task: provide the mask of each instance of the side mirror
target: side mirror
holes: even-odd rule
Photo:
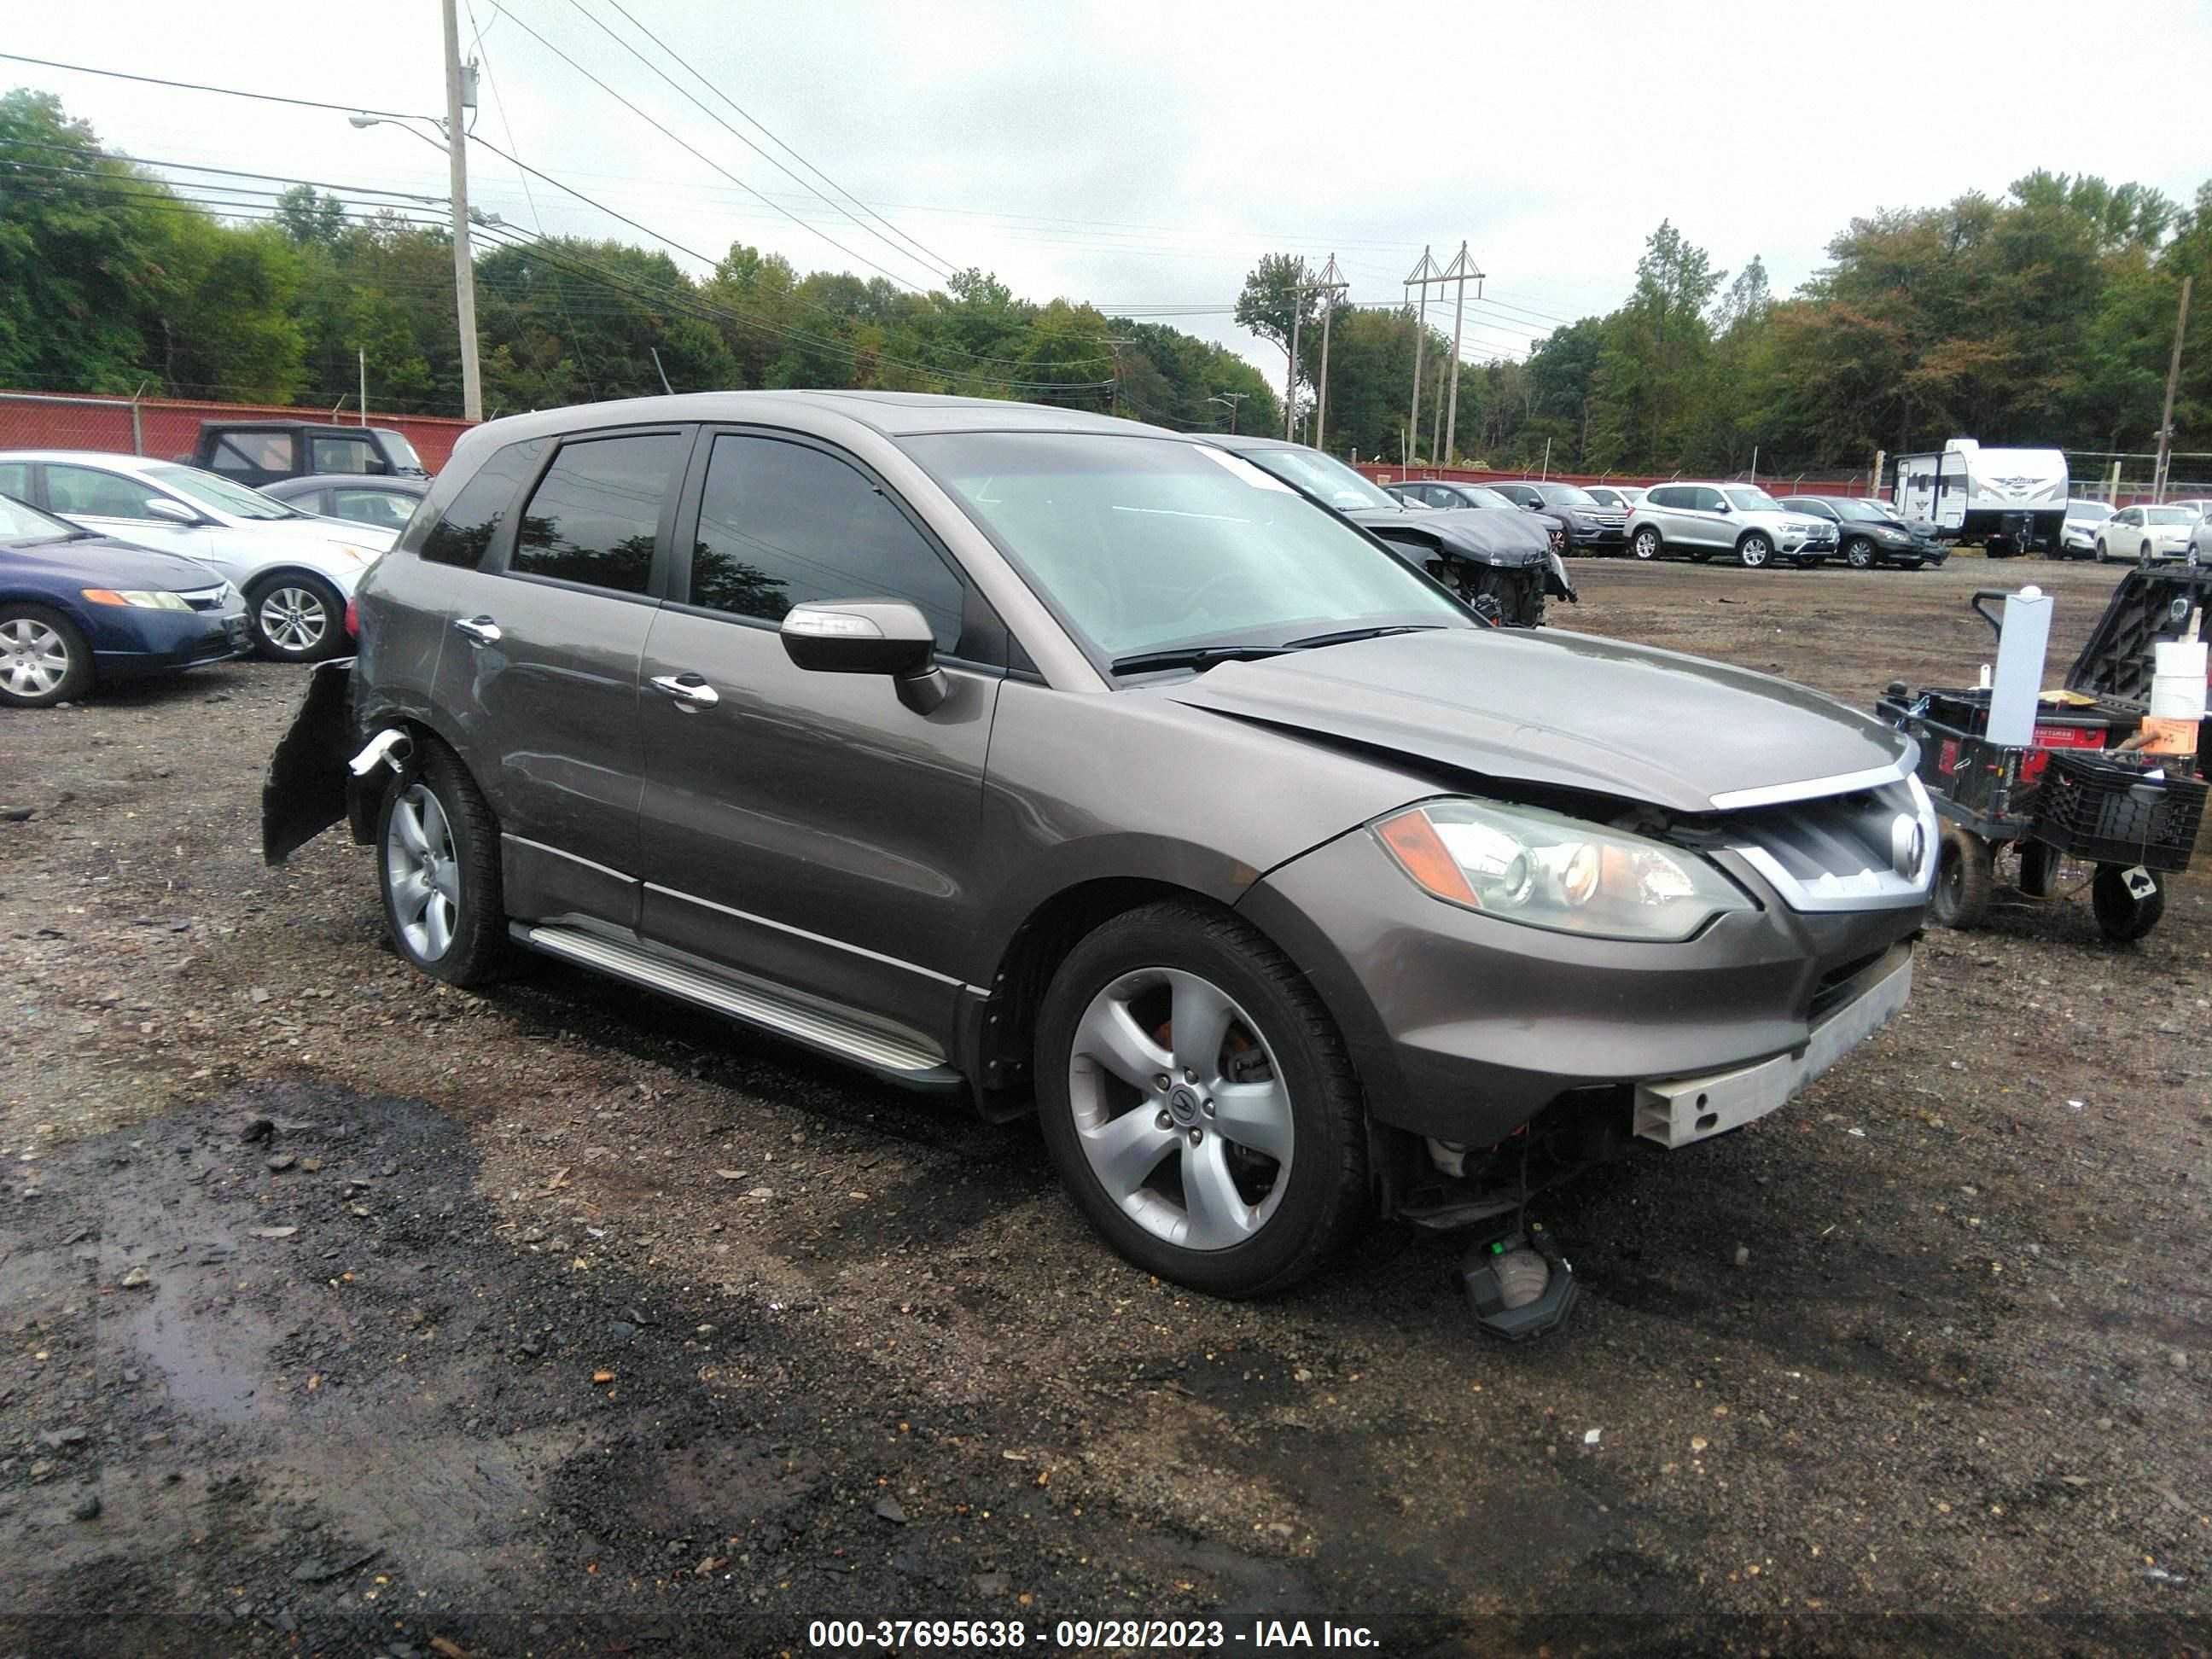
[[[916,606],[907,601],[860,599],[803,603],[793,607],[781,623],[780,635],[787,656],[796,667],[807,672],[889,676],[902,702],[922,714],[934,711],[948,691],[945,677],[934,664],[934,632]]]
[[[1720,513],[1725,514],[1731,514],[1733,510],[1732,506],[1724,497],[1718,504],[1717,509]]]
[[[184,504],[167,497],[155,497],[148,500],[144,509],[148,516],[168,520],[188,526],[198,526],[204,522],[203,516]]]

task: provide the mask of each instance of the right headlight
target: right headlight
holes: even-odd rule
[[[1440,900],[1522,925],[1599,938],[1656,941],[1687,940],[1722,914],[1755,908],[1750,898],[1695,854],[1545,810],[1465,799],[1429,801],[1377,822],[1373,827],[1379,840],[1413,883]]]
[[[82,598],[94,604],[141,608],[189,611],[191,607],[180,594],[165,590],[111,590],[98,588],[80,589]]]

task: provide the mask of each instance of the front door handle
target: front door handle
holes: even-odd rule
[[[697,673],[686,673],[682,675],[651,677],[649,683],[653,687],[672,697],[682,711],[691,712],[719,703],[719,693]]]
[[[489,616],[479,616],[472,618],[457,620],[453,625],[475,645],[481,646],[497,642],[502,638],[502,631]]]

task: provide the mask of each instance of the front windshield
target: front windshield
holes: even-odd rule
[[[1546,506],[1597,506],[1596,500],[1586,490],[1572,485],[1546,485],[1542,487]]]
[[[1401,511],[1409,505],[1382,489],[1346,464],[1319,451],[1300,447],[1239,452],[1243,458],[1340,509],[1380,508]]]
[[[1729,501],[1739,510],[1774,512],[1781,510],[1779,503],[1765,490],[1753,487],[1734,487],[1723,491]]]
[[[903,446],[959,502],[1073,629],[1105,659],[1200,645],[1279,646],[1316,634],[1367,627],[1470,625],[1458,605],[1344,520],[1320,509],[1243,457],[1200,445],[1135,436],[1039,433],[957,433],[911,436]]]
[[[1856,521],[1870,522],[1886,522],[1890,515],[1883,509],[1868,501],[1847,498],[1832,500],[1828,504],[1844,519]]]
[[[52,517],[11,496],[0,494],[0,545],[49,540],[85,534],[79,527]]]
[[[1474,507],[1519,510],[1516,503],[1498,491],[1481,486],[1462,485],[1455,487],[1462,501],[1467,505]]]
[[[2195,523],[2199,516],[2194,510],[2185,507],[2161,507],[2148,509],[2148,522],[2155,525],[2178,525]]]
[[[2109,518],[2116,509],[2107,503],[2089,500],[2075,500],[2069,501],[2066,510],[2066,518],[2094,521]]]
[[[424,470],[418,453],[404,434],[390,428],[378,428],[379,433],[394,465],[402,469]]]
[[[196,468],[163,464],[143,468],[144,477],[204,507],[234,518],[251,520],[288,519],[306,516],[279,501],[259,492]]]

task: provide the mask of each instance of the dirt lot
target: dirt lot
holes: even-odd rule
[[[1929,934],[1908,1014],[1788,1110],[1713,1145],[1632,1158],[1544,1201],[1586,1292],[1569,1329],[1526,1349],[1486,1346],[1449,1294],[1454,1244],[1379,1231],[1354,1260],[1285,1299],[1225,1307],[1145,1279],[1093,1242],[1052,1181],[1036,1134],[895,1092],[686,1011],[549,964],[483,999],[434,988],[383,951],[368,855],[333,833],[273,872],[257,858],[259,772],[301,680],[259,664],[0,723],[0,933],[9,964],[0,1062],[0,1652],[805,1652],[809,1618],[982,1618],[1222,1617],[1231,1651],[1262,1617],[1367,1625],[1391,1653],[1710,1649],[2202,1651],[2212,1626],[2212,1352],[2204,1286],[2212,1172],[2212,896],[2199,871],[2140,946],[2103,945],[2085,904],[2006,901],[1984,933]],[[1863,706],[1890,678],[1963,683],[1990,652],[1964,596],[1996,578],[2056,588],[2061,665],[2098,612],[2112,573],[1961,559],[1933,574],[1767,573],[1582,562],[1577,626],[1784,672]]]

